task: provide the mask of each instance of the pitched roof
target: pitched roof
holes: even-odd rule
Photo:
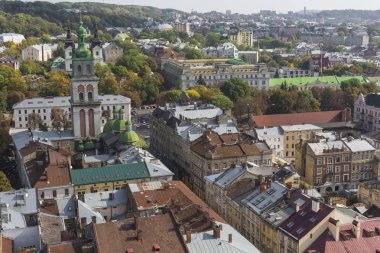
[[[108,182],[128,180],[135,179],[150,178],[149,172],[145,164],[146,163],[139,163],[125,164],[121,164],[102,167],[82,169],[71,170],[71,175],[73,185],[81,185],[101,183]]]
[[[47,246],[48,250],[49,253],[82,253],[82,246],[85,245],[91,241],[88,240],[77,240],[73,241],[67,241],[55,244],[50,244]]]
[[[280,225],[280,229],[290,235],[295,239],[299,240],[309,233],[316,226],[334,210],[333,208],[323,203],[319,203],[319,209],[316,213],[312,210],[313,201],[318,201],[311,198],[307,200],[303,199],[299,202],[295,201],[295,203],[298,203],[300,207],[300,210],[292,215],[287,219]]]
[[[351,120],[350,114],[349,110],[340,110],[338,111],[311,112],[301,113],[283,114],[265,115],[261,115],[251,116],[251,120],[254,125],[259,128],[267,127],[271,127],[293,125],[312,124],[316,125],[329,123],[340,122],[347,122]],[[347,114],[347,117],[344,117],[344,114]]]
[[[374,219],[369,219],[360,223],[360,238],[356,238],[352,232],[352,225],[345,226],[339,227],[340,231],[345,231],[349,238],[348,240],[341,240],[335,241],[328,229],[307,249],[309,250],[317,250],[318,252],[333,253],[359,252],[364,253],[372,253],[377,251],[380,247],[380,235],[376,232],[376,228],[380,227],[380,221],[379,217]],[[370,230],[375,232],[374,235],[373,237],[368,237],[364,234],[363,230]]]

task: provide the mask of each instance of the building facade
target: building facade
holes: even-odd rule
[[[203,79],[206,85],[209,86],[217,85],[229,80],[234,77],[241,78],[251,86],[260,89],[269,89],[269,81],[270,75],[265,65],[253,65],[245,64],[240,61],[233,59],[213,59],[213,65],[207,65],[210,61],[206,59],[200,60],[169,60],[164,63],[163,68],[164,76],[169,84],[174,85],[182,84],[182,89],[184,90],[198,83],[200,79]]]
[[[57,50],[57,45],[41,44],[39,45],[33,45],[29,46],[22,50],[22,60],[27,61],[25,60],[38,61],[45,62],[52,58],[53,58],[53,52]]]
[[[376,94],[372,93],[367,95],[360,94],[354,105],[354,121],[357,122],[362,130],[369,132],[380,130],[380,94]]]

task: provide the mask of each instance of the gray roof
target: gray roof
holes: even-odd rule
[[[33,131],[29,132],[28,130],[25,130],[12,134],[13,143],[14,143],[17,150],[19,150],[26,146],[31,141],[37,141],[44,144],[51,145],[52,145],[51,141],[58,140],[58,139],[63,140],[69,140],[74,139],[74,135],[73,131],[70,130],[66,131]]]
[[[230,225],[218,222],[215,223],[222,224],[222,229],[220,234],[220,238],[215,238],[213,235],[213,231],[209,230],[204,232],[191,234],[191,243],[185,243],[190,253],[197,253],[201,252],[214,253],[259,253],[260,251],[251,243],[239,233],[232,227]],[[230,244],[228,241],[228,234],[232,234],[232,241]],[[185,235],[184,238],[186,240]]]
[[[96,218],[96,223],[104,223],[106,222],[103,216],[93,208],[80,200],[78,200],[78,214],[80,218],[86,218],[86,225],[90,224],[91,222],[92,217],[95,216]]]
[[[287,132],[290,131],[301,131],[318,130],[322,130],[322,128],[311,124],[305,124],[301,125],[295,125],[285,126],[281,126],[282,129]]]
[[[280,127],[270,127],[272,128],[255,129],[257,136],[260,140],[268,136],[278,136],[282,135],[282,132]]]
[[[223,114],[223,110],[219,108],[212,105],[210,105],[198,108],[194,105],[190,105],[182,106],[176,105],[175,107],[169,108],[174,111],[174,115],[175,117],[180,119],[184,117],[191,120],[196,119],[210,118],[214,118],[218,116]]]
[[[70,107],[71,105],[70,101],[71,97],[67,96],[63,96],[65,97],[58,97],[32,98],[26,99],[14,105],[13,108],[14,110],[21,109],[29,108],[58,107]],[[120,95],[99,95],[99,100],[101,101],[101,105],[109,105],[130,103],[131,102],[130,98],[125,97]]]
[[[376,149],[372,146],[372,145],[368,143],[368,141],[360,139],[354,139],[352,140],[345,140],[344,142],[349,148],[352,152],[373,151]]]
[[[110,206],[115,206],[126,205],[127,203],[128,198],[127,191],[124,189],[120,189],[122,190],[117,190],[104,192],[90,193],[86,193],[84,196],[84,200],[86,204],[92,208],[106,208]],[[111,200],[110,201],[109,194],[113,192],[113,199]]]
[[[108,154],[101,154],[103,155],[86,156],[84,156],[84,162],[87,163],[91,163],[106,162],[113,159],[113,156]]]
[[[18,249],[23,247],[36,246],[36,247],[39,253],[42,248],[41,245],[41,239],[40,235],[39,228],[38,226],[32,226],[34,227],[17,228],[19,229],[4,230],[2,234],[3,237],[9,238],[13,240],[13,247],[14,249]]]
[[[323,154],[323,151],[327,149],[327,150],[336,149],[342,149],[342,147],[344,151],[349,151],[349,149],[344,145],[343,141],[337,140],[339,141],[332,141],[313,143],[308,143],[307,145],[312,149],[315,154]]]
[[[239,165],[228,169],[218,177],[215,179],[214,183],[218,185],[219,187],[224,188],[228,186],[229,185],[246,171],[245,170],[241,165],[240,167]]]
[[[282,207],[279,205],[277,205],[272,208],[271,208],[263,213],[262,216],[266,221],[276,227],[280,226],[282,222],[286,220],[289,217],[295,212],[295,210],[291,205],[287,204],[286,206]]]
[[[241,202],[250,208],[255,212],[259,214],[269,208],[274,204],[280,200],[284,198],[285,195],[289,189],[287,187],[276,181],[271,183],[271,187],[262,192],[260,192],[260,187],[255,188],[255,190],[249,194],[245,196],[245,198]]]
[[[75,211],[76,203],[74,196],[70,196],[72,197],[56,199],[59,215],[61,217],[68,218],[72,218],[76,217]]]
[[[3,218],[3,229],[10,229],[26,227],[27,225],[25,220],[24,215],[37,214],[38,210],[37,201],[37,193],[35,187],[30,189],[24,189],[12,191],[4,192],[0,192],[1,215]]]

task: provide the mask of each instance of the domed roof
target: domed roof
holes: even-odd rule
[[[78,48],[76,49],[74,54],[74,58],[85,59],[91,59],[92,55],[90,51],[86,46],[84,40],[85,37],[87,33],[86,29],[83,27],[83,23],[81,19],[80,21],[80,25],[77,31],[78,35]]]
[[[86,59],[88,59],[92,57],[90,50],[85,47],[77,47],[79,48],[75,50],[75,55],[74,53],[75,58]]]
[[[117,119],[119,120],[115,120],[113,124],[113,130],[118,132],[125,131],[126,129],[126,120],[122,119],[121,120]]]
[[[129,144],[133,144],[139,141],[139,137],[135,131],[124,131],[120,136],[119,141],[123,143]]]
[[[116,120],[114,119],[110,119],[112,120],[108,120],[103,129],[103,133],[111,133],[113,130],[113,124],[114,124]]]

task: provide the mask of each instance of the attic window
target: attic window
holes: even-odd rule
[[[288,223],[287,226],[289,228],[291,228],[295,223],[292,221]]]
[[[304,228],[300,227],[302,228],[297,229],[296,233],[299,235],[304,231]]]

